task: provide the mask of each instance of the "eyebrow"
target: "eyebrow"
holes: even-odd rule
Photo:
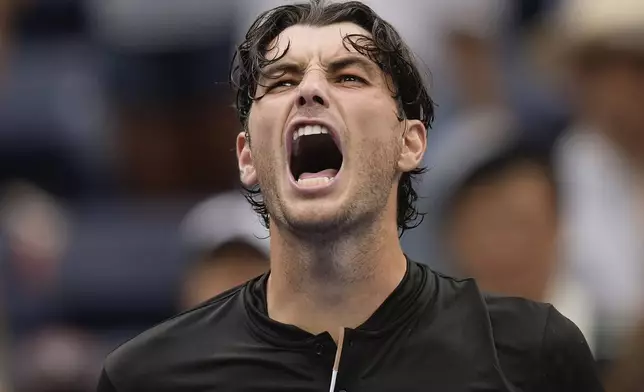
[[[371,77],[375,76],[374,63],[363,56],[353,55],[332,60],[324,66],[327,72],[334,74],[352,66],[356,66],[366,72]],[[284,74],[302,74],[305,67],[300,63],[289,61],[279,61],[279,62],[268,65],[261,72],[261,74],[269,78]]]
[[[303,72],[304,67],[300,64],[295,62],[287,61],[281,61],[276,63],[270,64],[260,71],[261,76],[267,77],[269,78],[284,74],[291,73],[295,74]]]
[[[375,64],[364,56],[353,55],[347,56],[331,61],[326,67],[330,73],[336,73],[340,71],[350,67],[355,66],[361,69],[365,72],[371,77],[375,76]]]

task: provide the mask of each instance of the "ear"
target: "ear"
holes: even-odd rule
[[[237,137],[236,144],[236,149],[238,161],[238,165],[240,172],[240,179],[243,185],[247,187],[252,187],[258,183],[256,171],[253,162],[250,145],[250,141],[246,137],[245,132],[240,132]]]
[[[426,149],[427,141],[427,133],[424,124],[418,120],[406,120],[406,130],[403,134],[401,140],[402,145],[401,154],[398,161],[398,169],[402,172],[408,172],[414,170],[420,165]]]

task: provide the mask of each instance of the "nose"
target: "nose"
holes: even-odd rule
[[[319,106],[328,107],[329,101],[326,89],[326,80],[322,75],[318,75],[320,72],[311,72],[300,82],[298,94],[296,100],[296,104],[298,107],[313,106]]]

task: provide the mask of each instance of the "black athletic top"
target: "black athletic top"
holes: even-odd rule
[[[410,261],[402,282],[374,314],[359,328],[346,330],[335,391],[357,392],[404,391],[468,392],[483,391],[593,392],[602,390],[592,355],[583,336],[575,325],[550,306],[522,299],[483,296],[472,279],[457,280],[431,271],[428,267]],[[98,388],[98,392],[168,392],[305,391],[327,392],[330,386],[336,346],[329,333],[313,335],[296,327],[274,321],[267,316],[266,295],[267,274],[218,296],[195,309],[183,313],[150,329],[116,349],[106,359]]]

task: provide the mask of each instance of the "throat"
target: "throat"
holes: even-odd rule
[[[276,241],[279,235],[271,239],[271,257],[273,261],[267,289],[267,304],[269,317],[284,324],[294,325],[313,334],[336,331],[338,327],[355,328],[367,321],[401,282],[406,272],[407,261],[397,242],[385,245],[373,237],[367,238],[357,244],[353,241],[321,245],[314,249],[308,244],[292,244]]]
[[[267,308],[269,317],[274,320],[287,325],[293,325],[314,335],[327,332],[332,334],[340,328],[357,328],[364,324],[382,305],[393,292],[402,280],[406,271],[406,262],[396,263],[399,267],[387,274],[380,272],[367,277],[357,275],[355,280],[351,282],[346,279],[325,284],[321,282],[308,284],[308,279],[300,282],[298,289],[294,290],[294,286],[286,285],[272,270],[269,279],[267,290]]]

